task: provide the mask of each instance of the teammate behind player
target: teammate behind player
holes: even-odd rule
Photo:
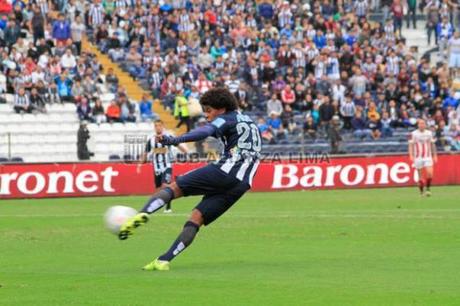
[[[410,161],[413,162],[414,168],[417,169],[419,177],[419,187],[421,195],[431,196],[431,192],[430,189],[433,176],[433,164],[437,162],[437,155],[435,143],[435,140],[430,130],[426,129],[426,123],[423,119],[419,119],[418,124],[418,129],[414,130],[411,134],[408,148]],[[426,177],[424,180],[423,171],[425,170]],[[426,186],[426,191],[423,190]]]
[[[145,151],[140,158],[139,165],[147,161],[148,154],[152,153],[152,160],[154,172],[154,176],[155,188],[166,187],[166,185],[171,183],[172,179],[172,159],[173,159],[170,145],[164,145],[157,141],[157,138],[163,136],[171,136],[165,131],[164,123],[160,120],[155,120],[154,125],[155,135],[149,138],[146,144]],[[181,144],[176,147],[184,153],[187,153],[187,146]],[[167,203],[165,207],[165,213],[172,213],[171,204]]]
[[[127,239],[133,232],[135,228],[147,222],[150,215],[172,200],[183,196],[204,195],[201,201],[192,211],[190,218],[185,224],[181,233],[171,246],[168,251],[144,267],[144,270],[169,270],[169,263],[181,252],[191,244],[201,226],[210,224],[229,209],[245,192],[251,188],[252,181],[258,167],[261,148],[261,139],[258,128],[251,118],[237,111],[237,102],[233,94],[226,89],[220,88],[215,88],[206,92],[200,100],[209,123],[178,137],[163,136],[160,142],[165,145],[173,145],[185,142],[197,141],[212,136],[222,139],[225,146],[222,158],[214,164],[211,164],[179,176],[175,182],[155,193],[145,205],[138,215],[127,221],[121,228],[119,235],[120,240]]]

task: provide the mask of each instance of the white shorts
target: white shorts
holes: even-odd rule
[[[424,167],[429,167],[433,166],[433,162],[432,158],[417,158],[416,160],[415,158],[414,165],[413,163],[414,168],[419,169],[426,168]]]

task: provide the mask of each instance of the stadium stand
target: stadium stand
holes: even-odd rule
[[[415,17],[418,27],[406,16],[401,20],[402,4],[397,1],[297,1],[251,1],[234,3],[225,0],[212,2],[182,1],[151,3],[127,1],[88,3],[85,7],[78,2],[61,3],[51,6],[38,6],[32,2],[22,5],[23,13],[11,12],[0,28],[3,34],[0,85],[1,98],[0,102],[0,156],[21,156],[26,162],[45,161],[73,161],[77,159],[76,135],[80,120],[87,120],[91,138],[88,143],[95,160],[107,160],[116,156],[126,158],[126,145],[130,138],[139,140],[151,131],[151,125],[141,119],[160,117],[172,131],[182,121],[187,127],[198,122],[200,111],[194,107],[201,94],[212,86],[225,86],[235,93],[242,109],[258,121],[266,143],[265,150],[271,152],[287,145],[291,151],[317,151],[337,153],[370,153],[407,151],[406,137],[414,127],[417,118],[424,118],[437,137],[439,150],[459,150],[460,109],[455,78],[457,65],[445,51],[446,44],[453,43],[453,30],[460,21],[447,6],[432,0]],[[282,106],[277,115],[267,110],[267,103],[275,93]],[[142,105],[152,105],[154,115],[140,116],[139,102],[146,97],[151,101]],[[29,95],[34,86],[43,98],[43,106]],[[425,31],[426,19],[445,31]],[[36,104],[29,105],[20,92],[21,88],[26,88],[26,96]],[[106,117],[110,104],[118,105],[109,109],[114,116]],[[176,132],[186,130],[183,124]],[[347,108],[346,99],[354,107]]]

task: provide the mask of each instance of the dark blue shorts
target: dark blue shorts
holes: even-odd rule
[[[209,224],[215,220],[231,207],[246,191],[250,189],[249,185],[224,172],[215,165],[211,164],[192,171],[176,178],[176,183],[181,190],[184,196],[200,195],[204,195],[201,201],[195,208],[202,213],[205,225]]]
[[[163,184],[170,184],[172,180],[172,170],[171,168],[167,168],[164,172],[158,174],[154,174],[155,180],[155,186],[156,188],[160,188]]]

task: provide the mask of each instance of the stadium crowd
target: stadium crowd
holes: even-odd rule
[[[15,1],[10,12],[4,12],[0,21],[0,91],[14,95],[13,109],[17,113],[46,113],[47,105],[51,103],[76,103],[78,119],[93,122],[116,122],[135,121],[135,106],[129,100],[122,86],[118,86],[118,77],[109,70],[102,74],[102,68],[93,54],[82,50],[82,40],[87,30],[87,25],[83,22],[85,9],[82,3],[70,2],[60,7],[58,3],[44,1],[26,3],[21,1]],[[105,109],[100,99],[101,91],[101,85],[105,81],[109,90],[116,94],[112,104]]]
[[[146,96],[138,106],[129,101],[113,72],[106,72],[105,81],[117,97],[106,110],[98,101],[97,90],[100,68],[92,56],[81,51],[81,39],[84,32],[106,53],[145,87],[189,129],[193,124],[189,111],[190,102],[213,86],[227,86],[236,96],[242,109],[257,117],[261,132],[267,142],[274,143],[299,132],[312,139],[352,137],[371,141],[392,136],[395,129],[408,129],[415,126],[417,118],[424,118],[436,134],[440,145],[460,149],[460,118],[459,97],[452,88],[452,79],[460,65],[460,36],[455,31],[455,3],[432,0],[424,2],[393,0],[282,1],[176,0],[171,1],[109,0],[86,2],[75,0],[50,2],[37,0],[27,3],[16,1],[12,12],[0,20],[3,70],[7,78],[7,91],[16,93],[15,111],[44,110],[43,104],[33,102],[36,94],[44,99],[78,103],[79,118],[99,122],[150,120],[157,116],[151,112],[152,101]],[[446,60],[435,64],[405,43],[403,23],[416,27],[415,13],[421,8],[426,15],[428,40],[434,35],[435,41]],[[369,18],[371,11],[383,12],[381,20],[373,21]],[[24,43],[21,32],[28,29],[34,40]],[[138,119],[134,113],[137,106],[141,111]]]

